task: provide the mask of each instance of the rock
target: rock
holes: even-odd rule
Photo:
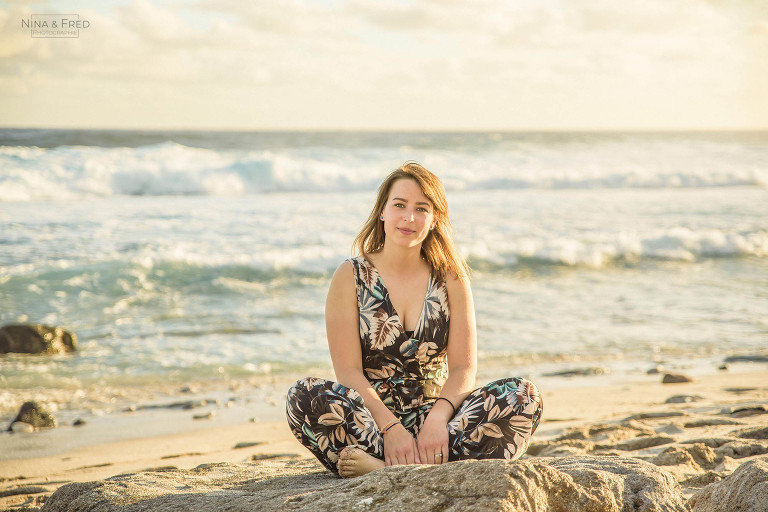
[[[543,376],[548,377],[563,377],[586,376],[601,375],[610,373],[609,369],[605,368],[597,367],[587,367],[585,368],[580,368],[572,369],[556,372],[552,372],[544,373]]]
[[[748,393],[754,391],[755,391],[759,388],[753,387],[731,387],[727,388],[724,388],[724,391],[731,393],[740,394]]]
[[[0,353],[52,354],[75,351],[77,343],[76,335],[59,327],[53,327],[40,324],[16,324],[14,325],[6,325],[0,328]]]
[[[678,374],[670,374],[668,373],[663,376],[662,382],[663,384],[676,383],[684,383],[693,382],[693,379],[684,375]]]
[[[239,442],[232,448],[235,449],[239,449],[252,447],[264,444],[263,440],[258,442]]]
[[[193,419],[196,420],[210,420],[214,419],[215,415],[215,411],[210,411],[207,413],[200,414],[196,415],[193,415]]]
[[[729,370],[729,365],[726,363],[721,364],[723,365],[718,366],[718,370],[722,371],[726,371]]]
[[[715,482],[722,480],[722,476],[712,471],[708,471],[698,475],[693,476],[682,481],[681,484],[684,487],[691,487],[700,488]]]
[[[703,469],[714,469],[718,463],[722,460],[722,456],[718,457],[714,450],[706,445],[697,443],[698,444],[687,445],[683,447],[679,446],[673,446],[666,449],[649,461],[660,466],[684,465],[696,471]]]
[[[655,412],[641,413],[630,416],[624,419],[625,422],[648,419],[658,419],[674,417],[678,417],[685,416],[687,413],[676,411],[669,411],[665,412]]]
[[[299,455],[295,453],[275,453],[273,454],[258,454],[252,455],[251,460],[254,461],[259,461],[272,459],[283,458],[298,458]]]
[[[764,414],[768,413],[768,409],[764,406],[759,406],[740,408],[733,409],[729,414],[734,417],[740,418],[741,417],[747,417],[751,416]]]
[[[713,483],[694,493],[689,502],[691,509],[695,512],[736,511],[768,511],[768,459],[762,458],[749,461],[741,465],[730,475],[721,481]]]
[[[711,426],[722,425],[738,425],[742,423],[736,421],[720,418],[704,418],[696,420],[690,422],[686,422],[684,425],[685,428],[695,428]]]
[[[19,412],[16,417],[11,423],[8,430],[12,431],[16,422],[22,422],[30,425],[35,428],[52,428],[56,427],[56,421],[51,412],[41,404],[33,401],[29,401],[24,403],[21,407]]]
[[[656,366],[651,368],[645,372],[649,375],[653,375],[663,373],[664,369],[662,365],[658,365]]]
[[[50,490],[44,487],[36,486],[21,486],[10,489],[0,490],[0,498],[9,497],[7,496],[29,495],[50,492]]]
[[[83,426],[87,424],[86,421],[80,418],[78,418],[73,422],[73,426],[78,427]]]
[[[703,397],[696,395],[675,395],[668,398],[664,403],[668,404],[687,403],[699,401],[703,399]]]
[[[671,443],[676,441],[674,438],[666,436],[644,436],[623,441],[618,443],[613,446],[602,446],[599,448],[608,449],[616,449],[626,451],[630,451],[639,450]]]
[[[655,431],[658,434],[679,434],[684,432],[679,423],[671,422],[667,424],[656,428]]]
[[[364,510],[377,511],[412,511],[481,512],[502,510],[540,512],[619,512],[625,510],[641,512],[682,512],[688,509],[679,486],[669,473],[647,462],[628,458],[582,456],[551,459],[460,461],[437,466],[391,466],[352,480],[341,480],[320,469],[319,463],[305,459],[282,462],[264,461],[257,464],[206,464],[191,470],[183,470],[119,475],[100,482],[73,483],[62,486],[46,501],[45,510],[50,512],[84,510],[95,512],[119,511],[124,512],[192,510],[265,511],[289,510],[296,511],[334,510],[339,512]]]
[[[758,428],[748,429],[740,431],[734,432],[737,437],[745,439],[762,439],[760,440],[768,439],[768,427],[760,427]]]
[[[768,453],[768,447],[758,442],[747,442],[733,441],[718,447],[715,451],[720,455],[730,457],[735,459],[755,456],[756,455],[762,455]]]
[[[739,356],[730,356],[725,358],[724,361],[725,363],[740,362],[755,362],[768,363],[768,355],[741,355]]]

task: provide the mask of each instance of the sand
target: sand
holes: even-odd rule
[[[541,379],[539,383],[545,402],[544,418],[535,436],[531,451],[536,455],[567,455],[591,450],[595,453],[614,453],[659,462],[662,452],[670,453],[669,442],[663,442],[664,436],[672,435],[677,446],[694,439],[715,440],[745,429],[765,427],[768,422],[764,409],[768,401],[768,370],[765,365],[744,365],[743,371],[724,371],[696,377],[692,383],[662,384],[662,375],[647,375],[608,379]],[[12,459],[0,460],[0,509],[39,505],[55,490],[66,483],[100,480],[116,475],[170,466],[181,469],[193,468],[201,464],[219,462],[253,463],[254,457],[269,458],[270,463],[300,459],[311,459],[311,455],[292,436],[282,416],[281,403],[250,404],[247,412],[256,417],[256,422],[243,419],[226,425],[217,418],[195,421],[190,417],[200,411],[178,411],[158,413],[155,420],[183,422],[185,427],[170,434],[146,436],[137,431],[132,439],[70,447],[66,446],[30,451],[44,456],[25,457],[17,448]],[[761,455],[751,452],[744,457],[729,457],[707,470],[722,475],[730,473],[740,464]],[[632,437],[619,432],[634,428],[643,439],[660,438],[658,446],[629,446]],[[682,464],[663,466],[682,482],[687,481],[694,472]],[[42,439],[43,431],[29,434],[1,434],[0,448],[9,446],[9,439]],[[664,403],[675,394],[701,398],[696,401],[678,403]],[[67,427],[71,436],[92,436],[87,425],[78,429]],[[594,434],[611,425],[615,426],[616,436]],[[768,441],[756,440],[754,446],[765,445],[768,452]],[[235,410],[229,420],[245,415]],[[696,488],[684,485],[687,495]],[[742,408],[751,409],[743,413],[735,412]]]

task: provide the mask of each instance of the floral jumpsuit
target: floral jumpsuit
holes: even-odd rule
[[[383,402],[413,435],[417,435],[448,377],[447,350],[450,316],[445,282],[431,277],[421,314],[414,332],[406,332],[389,298],[389,294],[375,267],[363,256],[349,260],[354,268],[360,318],[360,336],[364,374]],[[497,458],[516,459],[523,455],[538,424],[542,413],[542,401],[536,385],[526,379],[514,377],[495,381],[475,390],[456,408],[456,413],[447,423],[449,460]],[[343,448],[350,445],[358,445],[377,458],[384,459],[383,439],[379,429],[358,392],[333,381],[312,377],[299,380],[289,389],[286,403],[287,419],[293,433],[327,468],[336,473],[336,463]]]

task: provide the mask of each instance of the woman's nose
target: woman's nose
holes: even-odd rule
[[[413,212],[411,211],[404,211],[403,214],[403,218],[408,221],[412,221],[413,219]]]

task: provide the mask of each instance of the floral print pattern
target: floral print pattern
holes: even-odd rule
[[[446,350],[447,348],[450,316],[446,286],[444,281],[430,277],[424,302],[416,328],[410,336],[406,331],[390,300],[388,291],[376,269],[366,258],[360,256],[349,260],[354,267],[360,319],[360,336],[364,373],[385,404],[391,409],[402,412],[419,407],[438,397],[448,373]]]
[[[446,355],[450,320],[447,290],[444,282],[431,277],[420,317],[413,333],[407,333],[389,298],[389,294],[376,269],[362,256],[350,260],[354,267],[360,317],[360,336],[364,374],[383,402],[413,435],[417,435],[449,375]],[[490,383],[472,392],[460,405],[448,424],[450,460],[494,458],[517,459],[524,453],[541,418],[543,403],[536,386],[528,380],[520,378],[507,378]],[[327,468],[335,473],[339,454],[344,447],[357,444],[376,457],[384,459],[383,439],[378,427],[359,394],[354,390],[332,381],[315,378],[300,379],[288,392],[286,410],[289,425],[295,437],[315,455]]]

